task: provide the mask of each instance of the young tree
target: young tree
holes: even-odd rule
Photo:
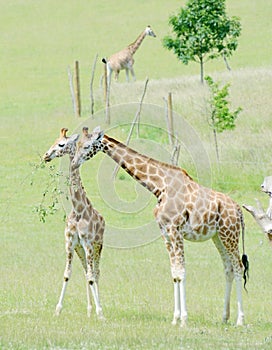
[[[236,50],[238,43],[237,39],[241,31],[241,25],[238,17],[234,17],[228,18],[226,14],[225,0],[188,0],[186,7],[180,9],[179,15],[174,15],[169,18],[169,23],[172,27],[174,33],[173,37],[167,35],[163,40],[163,46],[173,51],[184,64],[188,64],[191,60],[200,63],[201,79],[203,84],[204,70],[204,63],[219,56],[223,56],[225,60],[232,55],[232,52]]]
[[[235,111],[231,112],[229,108],[229,100],[228,102],[229,90],[230,84],[225,84],[220,90],[219,83],[215,83],[210,76],[206,76],[205,79],[210,89],[211,95],[209,101],[210,106],[210,110],[209,123],[213,131],[215,144],[216,153],[218,164],[219,162],[219,155],[217,137],[217,133],[221,133],[225,130],[233,130],[235,127],[235,122],[239,114],[243,110],[239,106]]]

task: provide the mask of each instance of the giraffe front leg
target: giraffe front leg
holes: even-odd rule
[[[172,324],[175,325],[177,324],[178,320],[180,320],[181,316],[180,301],[180,285],[178,281],[174,280],[174,314]]]
[[[181,327],[185,327],[187,324],[187,320],[188,316],[186,306],[186,302],[185,283],[185,279],[182,280],[184,281],[177,281],[175,278],[174,283],[174,314],[172,324],[175,326],[180,319],[181,324],[180,322]]]
[[[56,306],[56,308],[55,312],[56,316],[59,316],[62,310],[63,306],[63,301],[65,294],[68,282],[68,279],[65,279],[63,283],[63,284],[59,300]]]
[[[182,280],[174,279],[174,314],[172,324],[175,326],[180,319],[180,323],[181,327],[185,327],[187,324],[188,315],[187,312],[186,303],[185,278],[185,273],[183,274]]]
[[[179,236],[179,240],[176,240],[177,236],[177,232],[175,232],[166,236],[166,246],[169,253],[171,268],[171,273],[173,278],[174,284],[174,314],[172,324],[175,326],[180,319],[181,327],[186,326],[187,322],[188,315],[187,315],[185,287],[186,277],[184,264],[184,260],[183,239]],[[175,237],[175,239],[171,239],[171,237]]]
[[[187,321],[188,315],[187,316],[186,297],[186,289],[185,291],[186,277],[184,257],[183,241],[182,237],[178,237],[181,239],[176,239],[174,246],[174,261],[172,265],[171,263],[172,269],[172,274],[174,281],[175,284],[175,280],[178,286],[177,290],[179,294],[180,315],[181,327],[183,327],[187,325]],[[179,301],[175,300],[175,305],[177,301],[178,302]],[[175,238],[176,236],[177,238],[177,232],[176,234]],[[175,319],[175,315],[174,313],[174,317]]]
[[[90,291],[90,287],[88,281],[86,281],[86,285],[87,297],[87,316],[90,317],[91,317],[92,305]]]
[[[184,274],[181,281],[180,282],[180,296],[181,314],[181,327],[185,327],[187,324],[187,319],[188,317],[186,305],[186,297],[185,284],[186,280],[185,276],[185,272],[184,270]]]
[[[62,310],[63,306],[63,302],[68,283],[69,280],[71,276],[72,270],[72,263],[74,252],[74,247],[73,236],[70,235],[70,233],[66,233],[66,265],[64,273],[64,280],[59,300],[56,306],[56,308],[55,312],[57,316],[59,316]]]

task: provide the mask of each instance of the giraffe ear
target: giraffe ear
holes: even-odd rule
[[[100,126],[97,126],[93,131],[92,133],[95,134],[99,133],[101,130]]]
[[[102,130],[101,130],[100,126],[98,126],[93,130],[92,134],[92,138],[95,140],[100,140],[102,139],[104,135],[104,131]]]

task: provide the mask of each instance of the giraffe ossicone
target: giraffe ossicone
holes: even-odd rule
[[[245,253],[244,240],[244,222],[242,210],[230,197],[224,194],[202,186],[193,180],[184,169],[154,159],[139,153],[117,140],[106,135],[98,126],[91,134],[86,135],[79,141],[77,151],[72,163],[73,168],[77,168],[100,151],[108,155],[130,175],[157,197],[157,204],[154,210],[154,214],[169,254],[172,278],[174,283],[174,310],[173,325],[180,321],[182,327],[187,323],[187,313],[185,293],[185,284],[186,278],[184,248],[184,239],[196,242],[200,242],[212,239],[222,259],[226,278],[225,301],[223,315],[223,322],[229,321],[230,313],[230,299],[232,283],[235,278],[236,283],[238,315],[236,325],[244,325],[244,314],[242,302],[242,281],[244,277],[244,287],[247,281],[248,261]],[[239,247],[240,231],[242,231],[242,240],[243,252],[242,259],[240,258]]]
[[[110,85],[111,78],[112,72],[115,72],[115,80],[118,80],[118,77],[121,70],[125,69],[126,73],[126,78],[129,82],[129,71],[131,74],[134,81],[136,79],[133,67],[134,63],[134,59],[133,57],[135,53],[138,49],[146,36],[156,37],[156,35],[149,24],[142,33],[137,37],[135,41],[122,50],[110,56],[109,59],[103,58],[101,61],[107,65],[107,77],[108,85]]]
[[[56,314],[59,315],[63,306],[63,302],[68,282],[71,276],[74,251],[76,252],[82,264],[86,277],[87,299],[87,315],[90,316],[92,307],[90,291],[93,296],[98,317],[102,319],[104,318],[99,296],[99,292],[98,285],[100,273],[99,265],[103,244],[103,238],[105,227],[105,222],[103,218],[90,202],[82,185],[79,170],[71,167],[71,163],[75,155],[76,149],[76,144],[79,137],[78,134],[67,136],[68,128],[61,128],[60,135],[46,153],[44,154],[43,159],[48,162],[57,157],[61,157],[67,154],[70,158],[70,179],[69,188],[72,205],[72,209],[67,218],[65,230],[66,265],[65,267],[63,284],[60,297],[56,309]],[[88,134],[88,130],[85,128],[82,133]]]

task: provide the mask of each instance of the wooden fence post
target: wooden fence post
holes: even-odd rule
[[[92,118],[94,114],[94,104],[93,89],[93,85],[94,75],[96,67],[97,60],[98,58],[98,54],[96,54],[93,64],[92,73],[90,83],[90,92],[91,108],[91,114]]]
[[[67,69],[69,81],[69,84],[71,95],[73,107],[74,115],[76,115],[76,107],[75,98],[73,82],[73,75],[71,71],[70,66],[68,66]]]
[[[170,134],[169,136],[171,144],[172,145],[174,145],[174,138],[173,121],[173,114],[172,99],[172,95],[170,91],[168,94],[168,104],[167,102],[168,108],[168,116],[169,134]]]
[[[108,125],[110,124],[110,79],[108,82],[107,75],[107,65],[105,62],[104,67],[104,95],[105,103],[106,109],[105,107],[106,114],[105,118]]]
[[[79,117],[81,116],[81,109],[80,92],[80,86],[79,69],[79,62],[77,61],[75,61],[75,93],[76,111],[76,116]]]
[[[163,97],[163,99],[165,103],[165,115],[168,132],[169,143],[173,146],[174,144],[174,138],[173,121],[173,117],[172,100],[172,96],[170,92],[167,99]]]
[[[106,104],[107,96],[107,65],[105,62],[104,67],[104,100]]]

